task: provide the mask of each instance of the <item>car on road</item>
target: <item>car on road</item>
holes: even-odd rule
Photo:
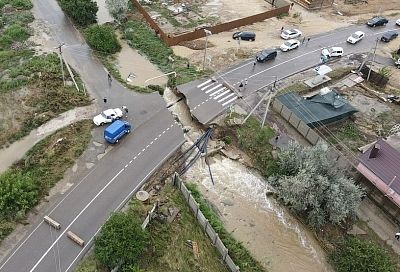
[[[256,57],[257,62],[262,62],[260,63],[266,62],[266,61],[275,59],[277,55],[277,50],[273,49],[265,49],[257,54]]]
[[[280,47],[281,50],[285,52],[291,50],[292,50],[299,47],[300,43],[301,42],[295,39],[290,39],[292,40],[285,41]]]
[[[104,137],[106,141],[112,144],[117,143],[118,143],[121,138],[126,134],[129,134],[132,128],[132,125],[126,121],[116,120],[104,130]]]
[[[376,16],[367,21],[367,25],[371,27],[382,26],[387,24],[388,22],[389,21],[385,18],[381,16]]]
[[[246,31],[238,31],[240,32],[235,32],[232,36],[232,38],[236,40],[241,39],[239,40],[255,41],[256,35],[254,32]]]
[[[341,57],[343,54],[343,48],[341,47],[329,47],[331,48],[327,48],[323,49],[321,53],[322,55],[323,56],[328,58],[333,57]]]
[[[388,31],[384,33],[381,38],[381,41],[385,42],[389,42],[394,39],[398,37],[398,33],[395,31]]]
[[[300,30],[296,29],[290,29],[282,31],[280,37],[286,40],[289,39],[293,39],[298,37],[302,35],[302,32]]]
[[[397,20],[396,21],[396,25],[400,26],[400,19],[399,19]]]
[[[348,36],[347,42],[353,44],[355,44],[361,40],[365,37],[365,33],[361,31],[357,31],[354,33],[349,37]]]
[[[116,120],[121,118],[123,115],[123,113],[121,109],[119,108],[115,108],[113,109],[109,109],[105,110],[98,115],[93,118],[94,125],[101,126],[107,123],[110,123]]]

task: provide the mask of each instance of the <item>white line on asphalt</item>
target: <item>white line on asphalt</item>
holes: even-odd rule
[[[165,134],[166,131],[165,130],[161,133],[164,134]]]
[[[140,152],[136,155],[139,156],[140,156],[142,152]]]
[[[135,160],[136,160],[137,156],[136,156],[132,159]],[[139,154],[138,153],[138,155],[139,155]]]
[[[151,146],[154,142],[154,140],[150,142],[150,144]],[[156,139],[155,138],[155,140],[156,140]]]
[[[221,88],[214,92],[209,95],[212,96],[213,96],[222,91],[226,90],[228,88],[224,87],[222,88]]]
[[[170,157],[172,153],[176,151],[176,148],[174,148],[170,153],[165,156],[163,160],[162,160],[147,174],[131,192],[131,193],[126,196],[125,198],[118,206],[114,211],[114,212],[120,210],[122,205],[127,202],[128,199],[132,197],[133,193],[141,186],[142,186],[143,182],[147,180],[147,179],[154,171],[156,169],[164,162],[164,159]],[[77,260],[80,256],[91,243],[94,238],[101,229],[101,226],[95,233],[89,241],[85,245],[75,258],[68,267],[65,271],[66,272],[68,271]]]
[[[224,106],[232,102],[237,99],[237,96],[235,96],[235,97],[228,101],[222,104],[222,106]]]
[[[200,88],[205,85],[209,83],[210,81],[211,83],[211,79],[208,80],[198,85],[197,88]]]
[[[170,125],[171,129],[174,125],[172,124]]]
[[[222,86],[222,84],[219,84],[210,89],[205,92],[207,95],[210,91],[211,92],[216,89]]]
[[[236,94],[234,93],[232,93],[228,95],[219,100],[218,99],[218,103],[219,103],[234,95]]]
[[[143,152],[147,149],[145,148],[143,148],[142,151]]]
[[[202,92],[203,91],[209,87],[215,84],[213,83],[210,84],[205,86],[206,87],[201,88]]]
[[[42,256],[36,263],[30,271],[31,272],[35,270],[36,268],[48,253],[54,246],[63,236],[65,233],[72,225],[86,210],[97,198],[119,175],[125,170],[123,169],[121,169],[106,185],[106,186],[101,189],[96,195],[80,212],[64,230],[59,236],[52,244]]]
[[[125,167],[126,169],[128,166],[128,164],[126,164]]]
[[[146,149],[149,148],[150,145],[148,145],[147,144]]]
[[[162,136],[161,132],[158,136],[158,138]]]
[[[131,164],[133,161],[134,160],[130,160],[129,164]]]
[[[216,100],[226,94],[232,91],[228,90],[214,97],[214,100]]]
[[[167,131],[171,128],[169,127],[165,130]]]

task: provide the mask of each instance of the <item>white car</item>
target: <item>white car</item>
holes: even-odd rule
[[[115,120],[120,119],[123,115],[122,111],[120,108],[117,108],[113,109],[108,109],[102,112],[98,115],[93,118],[93,121],[95,125],[100,126],[104,125],[104,124],[113,122]]]
[[[328,58],[333,57],[341,57],[343,54],[343,48],[341,47],[332,47],[330,48],[326,48],[322,50],[321,54],[326,57]]]
[[[285,41],[280,47],[281,50],[285,52],[299,47],[300,43],[300,41],[294,39],[290,39],[292,40]]]
[[[396,25],[400,26],[400,20],[399,18],[396,22]]]
[[[347,42],[353,44],[355,44],[361,40],[365,37],[365,33],[361,31],[356,31],[356,32],[349,37],[348,36]]]
[[[290,29],[282,31],[282,32],[280,36],[282,38],[286,40],[289,39],[293,39],[298,37],[302,35],[302,32],[297,29]]]

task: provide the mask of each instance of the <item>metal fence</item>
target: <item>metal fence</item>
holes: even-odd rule
[[[211,240],[213,244],[221,255],[223,260],[231,272],[237,272],[241,270],[236,265],[230,256],[228,250],[223,243],[219,236],[212,227],[207,219],[203,214],[199,208],[199,204],[196,201],[192,196],[191,193],[180,179],[178,174],[176,172],[173,177],[173,184],[180,189],[186,202],[195,216],[199,224],[207,235]]]

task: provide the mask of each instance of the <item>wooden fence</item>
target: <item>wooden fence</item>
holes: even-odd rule
[[[215,34],[233,29],[238,27],[247,25],[274,17],[279,16],[277,15],[288,13],[290,8],[290,4],[285,0],[276,0],[275,4],[278,8],[250,16],[242,18],[228,22],[206,28],[214,34]],[[175,36],[171,36],[170,34],[166,34],[151,17],[147,12],[141,5],[137,0],[131,0],[133,4],[143,16],[149,25],[164,42],[169,46],[177,45],[181,42],[185,41],[189,41],[205,37],[206,33],[203,29],[197,30],[187,33],[182,34]]]

